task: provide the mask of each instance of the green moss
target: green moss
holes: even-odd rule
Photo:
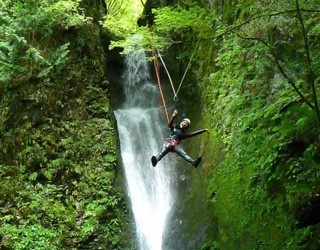
[[[100,39],[100,27],[98,23],[92,23],[90,16],[85,16],[76,2],[64,1],[48,8],[46,1],[37,6],[44,11],[60,11],[67,5],[72,8],[71,13],[66,11],[50,26],[47,19],[38,20],[37,33],[32,37],[26,37],[24,46],[36,47],[47,62],[45,66],[31,56],[30,61],[34,68],[25,67],[26,77],[7,77],[4,86],[1,81],[0,112],[0,163],[1,169],[0,200],[1,208],[0,234],[8,249],[90,249],[106,248],[113,249],[126,249],[128,224],[126,203],[122,188],[118,184],[117,168],[118,146],[113,115],[108,96],[108,83],[106,79],[105,56]],[[16,19],[12,19],[6,26],[28,20],[38,13],[33,11]],[[19,14],[23,9],[19,5],[10,10]],[[26,30],[15,30],[18,35],[25,35]],[[14,61],[21,66],[23,59]],[[25,8],[33,1],[27,1]]]
[[[200,152],[203,157],[202,168],[192,172],[190,193],[182,195],[186,205],[183,218],[189,218],[189,222],[182,230],[192,238],[202,229],[206,222],[201,222],[203,217],[218,225],[207,231],[202,249],[315,249],[319,247],[314,235],[318,233],[319,218],[312,221],[310,216],[317,218],[316,208],[319,203],[319,187],[318,182],[319,162],[319,118],[315,109],[316,97],[312,91],[312,81],[317,80],[311,75],[306,75],[310,70],[304,60],[306,53],[303,43],[301,26],[297,27],[297,19],[291,15],[283,14],[273,18],[265,18],[260,15],[269,14],[276,9],[287,9],[287,5],[257,2],[249,8],[248,3],[215,3],[210,7],[199,4],[210,16],[215,9],[215,19],[207,27],[205,21],[201,22],[202,26],[181,32],[170,27],[170,23],[158,23],[157,30],[168,29],[166,35],[181,43],[172,45],[168,66],[175,72],[173,77],[178,83],[187,62],[182,55],[191,55],[197,44],[196,55],[179,97],[187,104],[183,109],[193,121],[193,128],[205,127],[211,131],[208,141],[204,136],[187,149],[191,156]],[[311,32],[319,17],[304,15],[303,20],[307,26],[307,32]],[[319,58],[316,42],[309,48],[315,58]],[[318,76],[317,59],[311,62],[314,73]],[[306,7],[314,8],[316,2],[312,1],[307,3],[299,3]],[[195,222],[194,211],[199,211],[199,224]],[[309,41],[319,41],[319,33],[315,34]],[[166,8],[162,14],[169,15],[175,13]],[[288,42],[287,37],[294,37],[295,41]],[[320,95],[319,88],[315,87],[316,95]],[[185,7],[182,3],[175,11]],[[190,5],[196,5],[195,1],[189,1]]]

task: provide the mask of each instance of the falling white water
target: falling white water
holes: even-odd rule
[[[163,238],[165,235],[166,224],[171,207],[173,203],[173,197],[170,179],[172,168],[166,161],[162,161],[154,168],[151,163],[151,156],[159,152],[161,146],[166,132],[165,118],[159,107],[158,89],[156,84],[150,82],[149,70],[144,51],[135,50],[126,55],[125,61],[126,67],[123,77],[124,90],[126,99],[121,109],[115,111],[120,139],[121,153],[126,178],[128,195],[130,199],[135,222],[137,238],[138,249],[143,250],[161,250]]]

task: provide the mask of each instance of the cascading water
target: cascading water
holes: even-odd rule
[[[150,81],[148,65],[144,51],[136,50],[126,55],[125,62],[126,67],[123,76],[123,82],[126,101],[123,104],[122,108],[115,111],[120,139],[121,155],[124,167],[127,185],[127,190],[131,203],[135,222],[138,247],[141,250],[161,250],[167,222],[168,216],[173,203],[173,197],[171,185],[171,176],[172,166],[167,166],[161,162],[156,167],[152,167],[150,159],[152,155],[158,153],[166,132],[165,118],[159,107],[158,89],[156,85]]]

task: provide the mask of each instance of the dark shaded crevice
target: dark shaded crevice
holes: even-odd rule
[[[317,195],[311,198],[311,199],[298,209],[297,215],[298,225],[297,223],[298,228],[303,228],[314,225],[320,223],[320,196],[318,193]]]
[[[107,73],[107,77],[109,82],[109,89],[111,106],[115,109],[119,108],[124,99],[124,94],[122,83],[122,73],[124,69],[124,60],[121,56],[120,53],[122,50],[122,48],[116,48],[108,51]]]

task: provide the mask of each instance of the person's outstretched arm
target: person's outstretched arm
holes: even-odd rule
[[[205,132],[209,132],[208,129],[201,129],[203,130],[199,130],[194,132],[187,133],[185,134],[185,138],[188,138],[199,135]]]
[[[171,130],[173,127],[173,123],[178,114],[178,111],[175,109],[172,115],[172,116],[169,121],[168,126]]]

